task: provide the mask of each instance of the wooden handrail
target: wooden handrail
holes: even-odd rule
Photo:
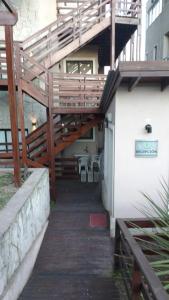
[[[86,32],[88,29],[86,25],[86,22],[82,22],[81,25],[81,29],[78,28],[79,18],[79,10],[83,17],[87,15],[88,19],[91,17],[93,18],[93,13],[94,11],[98,13],[98,9],[99,9],[109,3],[109,0],[104,0],[104,1],[101,5],[97,5],[98,2],[98,1],[94,0],[87,8],[83,6],[83,5],[78,8],[75,15],[69,14],[64,17],[61,22],[57,20],[51,24],[35,34],[31,37],[27,40],[23,42],[23,47],[24,49],[32,52],[33,51],[39,47],[41,47],[41,53],[42,51],[42,46],[46,49],[49,42],[49,41],[53,41],[54,38],[59,39],[59,35],[63,34],[63,32],[67,33],[67,30],[71,28],[75,27],[75,31],[76,33],[74,37],[72,38],[74,39],[79,37],[79,32],[82,31],[82,27],[85,28],[86,26]],[[63,39],[63,36],[61,40],[62,41],[58,41],[57,46],[58,47],[63,44],[63,40],[65,41],[66,41],[66,37]],[[99,19],[97,16],[92,22],[90,26],[94,25],[95,21],[97,23]],[[32,44],[30,45],[32,46],[27,49],[26,44],[28,40],[29,44],[32,39]],[[37,44],[37,40],[39,40],[39,44]],[[40,57],[42,58],[42,53]],[[46,54],[48,54],[49,50],[48,51]],[[96,4],[97,6],[95,7]]]
[[[38,36],[42,34],[45,34],[46,31],[50,30],[54,27],[56,27],[56,28],[61,25],[64,25],[65,22],[67,22],[67,20],[69,17],[72,18],[72,12],[68,13],[70,14],[66,14],[62,20],[58,19],[54,21],[50,24],[46,26],[37,32],[33,34],[23,41],[22,44],[24,48],[27,47],[27,43],[28,44],[35,39],[37,39]],[[84,5],[80,6],[81,7]]]
[[[82,0],[77,2],[76,0],[70,0],[66,1],[66,6],[64,0],[61,0],[57,1],[57,13],[59,18],[64,18],[66,14],[73,13],[73,10],[77,9],[82,4],[87,6],[88,5],[88,1],[86,0]],[[134,10],[137,11],[136,7],[138,6],[139,8],[141,5],[141,4],[140,0],[138,1],[132,0],[134,1],[120,0],[116,0],[116,16],[122,16],[122,13],[124,13],[129,16],[133,11],[134,14]],[[135,16],[135,14],[132,15]],[[110,0],[109,3],[111,2]]]
[[[70,13],[63,15],[63,17],[53,22],[24,41],[22,44],[23,49],[37,61],[40,63],[45,58],[49,57],[52,53],[61,49],[74,40],[79,39],[80,44],[82,35],[96,24],[102,21],[103,19],[110,18],[110,14],[111,10],[110,0],[104,0],[101,2],[97,0],[93,0],[90,2],[85,2],[81,4],[75,9],[73,9]],[[137,18],[140,16],[140,12],[141,4],[140,0],[134,1],[121,0],[116,3],[116,15],[122,17],[132,17]]]
[[[127,223],[130,220],[126,221],[125,219],[117,219],[116,222],[115,247],[115,270],[121,270],[124,279],[126,284],[128,295],[130,299],[145,299],[164,300],[168,300],[168,295],[166,292],[159,279],[156,275],[138,243],[134,238],[129,230]],[[130,261],[131,266],[132,270],[130,276],[130,281],[129,278],[126,282],[125,275],[125,271],[126,267],[125,258],[128,262]],[[153,227],[151,223],[145,224],[146,220],[141,220],[142,224],[146,225],[145,227],[149,226]],[[134,224],[139,224],[136,220]],[[131,285],[128,285],[131,280]]]

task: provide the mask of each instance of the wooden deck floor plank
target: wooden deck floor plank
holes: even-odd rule
[[[105,213],[102,205],[100,201],[100,191],[97,184],[83,184],[75,182],[59,182],[58,191],[58,204],[51,212],[49,225],[31,277],[28,283],[20,296],[19,300],[54,300],[107,300],[120,300],[117,288],[114,283],[112,277],[112,242],[109,236],[109,230],[106,228],[91,228],[90,223],[90,216],[91,212],[97,213]]]

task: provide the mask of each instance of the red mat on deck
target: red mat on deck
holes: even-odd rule
[[[104,228],[108,227],[107,218],[105,214],[103,213],[98,213],[96,214],[90,214],[90,227],[99,227]]]

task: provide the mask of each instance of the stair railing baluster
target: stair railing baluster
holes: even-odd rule
[[[76,22],[74,12],[73,14],[73,40],[75,40],[76,36]]]
[[[48,162],[50,170],[51,195],[51,199],[56,200],[56,196],[55,179],[55,162],[54,143],[54,131],[53,116],[52,112],[53,102],[53,74],[50,72],[48,72],[48,87],[49,91],[48,95],[48,99],[47,118],[47,146]]]
[[[79,8],[79,45],[81,45],[81,40],[82,30],[82,26],[81,13],[81,8]]]
[[[24,165],[27,165],[27,148],[25,130],[24,111],[23,90],[22,92],[22,70],[21,63],[22,59],[20,47],[19,43],[15,43],[15,53],[16,57],[15,64],[16,72],[16,76],[18,87],[18,99],[19,103],[18,108],[19,121],[21,133],[22,151],[22,161]]]

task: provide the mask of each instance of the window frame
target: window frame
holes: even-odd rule
[[[95,73],[94,72],[94,64],[93,60],[81,59],[77,60],[79,59],[68,59],[70,60],[66,60],[66,73],[71,74],[88,74],[86,73],[79,73],[81,72],[73,73],[69,73],[68,68],[68,63],[75,63],[73,64],[77,63],[78,65],[78,71],[80,71],[80,63],[85,64],[86,64],[90,63],[92,66],[92,70],[91,74]]]

